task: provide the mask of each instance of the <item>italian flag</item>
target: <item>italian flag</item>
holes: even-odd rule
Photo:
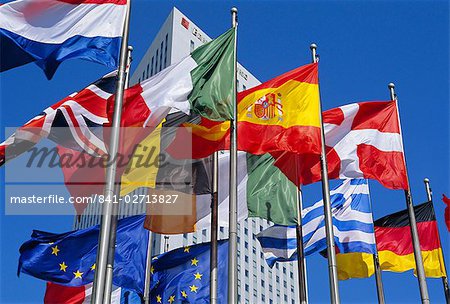
[[[127,126],[149,125],[154,126],[158,125],[171,109],[176,109],[187,114],[196,113],[215,121],[224,121],[232,118],[232,106],[234,70],[235,34],[236,29],[232,28],[214,40],[198,48],[180,62],[170,66],[154,76],[126,90],[124,104],[124,117],[122,125]]]

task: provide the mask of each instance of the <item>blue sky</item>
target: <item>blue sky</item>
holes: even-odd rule
[[[449,5],[447,1],[273,1],[212,2],[194,1],[155,1],[133,0],[130,43],[134,48],[135,67],[174,5],[214,38],[230,27],[230,8],[235,5],[239,10],[238,60],[259,79],[264,81],[310,61],[310,42],[317,43],[320,56],[320,82],[323,108],[327,109],[356,101],[385,100],[389,98],[387,83],[396,82],[408,168],[414,203],[420,203],[426,199],[422,178],[430,178],[444,251],[450,264],[449,235],[445,228],[443,217],[444,208],[440,198],[443,192],[450,196],[449,178]],[[52,81],[47,81],[42,71],[33,64],[14,69],[0,74],[1,128],[21,125],[50,105],[108,72],[108,68],[88,62],[74,60],[62,64]],[[18,249],[30,236],[32,229],[59,232],[70,230],[73,224],[73,216],[4,216],[4,204],[1,204],[1,259],[0,272],[1,288],[0,303],[42,303],[45,286],[43,282],[25,275],[16,276]],[[383,278],[387,303],[409,303],[420,301],[417,280],[411,273],[396,274],[383,272]],[[308,258],[309,297],[312,303],[329,302],[327,263],[320,255]],[[405,208],[403,191],[387,190],[372,180],[370,184],[375,218]],[[376,303],[375,280],[370,278],[340,282],[342,303]],[[431,302],[444,303],[441,279],[427,279]],[[305,203],[309,205],[320,198],[320,185],[305,186]],[[4,185],[2,181],[0,197],[4,197]],[[4,167],[0,172],[4,181]]]

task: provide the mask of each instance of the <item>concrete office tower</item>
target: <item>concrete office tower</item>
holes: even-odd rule
[[[298,283],[296,263],[277,263],[273,270],[269,268],[265,261],[259,244],[254,235],[269,226],[266,220],[255,218],[250,218],[238,224],[238,297],[239,303],[298,303]],[[132,85],[142,81],[154,75],[170,65],[179,61],[184,57],[190,54],[194,49],[211,40],[207,34],[178,10],[174,8],[171,12],[138,65],[130,80]],[[154,235],[153,253],[157,254],[180,247],[210,241],[210,234],[209,229],[194,233],[175,235]],[[238,63],[238,91],[253,87],[261,83],[242,66]],[[98,205],[92,205],[87,208],[79,223],[74,224],[77,229],[100,223],[100,216],[95,214],[99,207]],[[120,208],[120,217],[146,212],[140,204],[123,204]],[[223,239],[228,236],[227,228],[219,227],[219,238]],[[136,194],[144,194],[146,190],[140,189]],[[224,27],[225,32],[228,27]]]

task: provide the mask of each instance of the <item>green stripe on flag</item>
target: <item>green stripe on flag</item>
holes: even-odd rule
[[[196,62],[199,65],[191,71],[191,76],[193,85],[193,89],[189,96],[192,111],[212,120],[221,121],[232,119],[232,108],[234,61],[235,28],[232,28],[214,40],[198,48],[192,52],[191,56]]]
[[[247,154],[247,170],[248,174],[247,191],[247,200],[249,217],[258,217],[266,219],[280,225],[294,225],[297,223],[296,214],[296,187],[278,168],[274,166],[274,159],[270,154],[258,155]]]

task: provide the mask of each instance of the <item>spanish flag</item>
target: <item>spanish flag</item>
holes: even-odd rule
[[[375,234],[380,265],[380,269],[384,271],[399,272],[404,272],[410,270],[416,271],[416,267],[413,248],[408,213],[406,209],[383,217],[374,222],[375,228]],[[417,226],[425,272],[426,277],[435,278],[446,277],[446,272],[443,261],[443,255],[440,242],[435,214],[432,202],[427,202],[414,207],[417,222]],[[374,262],[372,254],[355,252],[353,253],[337,254],[338,276],[340,280],[344,280],[352,278],[366,278],[374,275]]]
[[[277,151],[287,151],[297,153],[320,155],[320,132],[318,70],[318,64],[314,63],[300,67],[250,89],[238,93],[238,149],[257,155]],[[192,140],[192,158],[201,158],[210,155],[215,151],[227,149],[229,145],[229,122],[216,122],[202,117],[198,123],[188,123],[178,130],[176,139],[168,151],[174,158],[186,158],[186,152],[183,148],[188,140]]]
[[[377,246],[381,269],[386,271],[399,272],[404,272],[416,268],[408,214],[407,210],[404,210],[381,218],[375,222],[375,229]],[[426,277],[438,278],[446,276],[446,272],[443,262],[443,255],[440,242],[435,214],[432,202],[427,202],[414,207],[417,223],[417,227]]]
[[[238,94],[238,149],[257,155],[275,151],[287,151],[297,153],[307,153],[320,154],[320,104],[318,78],[318,63],[312,63],[293,70],[255,87]]]

